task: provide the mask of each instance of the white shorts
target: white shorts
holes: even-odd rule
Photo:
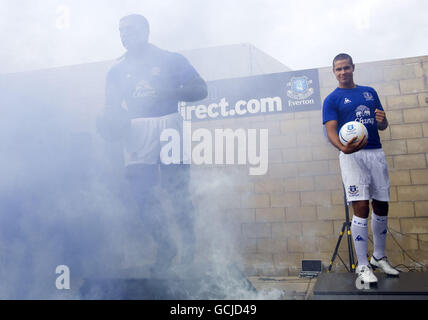
[[[162,132],[166,129],[175,129],[179,133],[180,139],[180,162],[184,162],[189,161],[189,156],[186,151],[182,149],[183,133],[183,117],[178,113],[173,113],[161,117],[145,118],[136,118],[131,120],[131,128],[130,133],[125,143],[124,152],[124,161],[126,166],[137,164],[160,164],[160,153],[163,146],[169,142],[167,141],[161,141],[160,138]]]
[[[383,150],[380,148],[378,149],[366,149],[350,154],[346,154],[340,152],[339,158],[342,176],[342,180],[346,191],[347,202],[376,199],[374,200],[389,202],[390,198],[390,186],[389,177],[385,154]]]

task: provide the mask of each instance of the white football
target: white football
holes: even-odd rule
[[[339,138],[342,144],[345,145],[349,141],[356,136],[357,138],[355,142],[358,142],[362,140],[366,137],[368,137],[368,132],[366,127],[362,123],[355,121],[351,121],[346,123],[345,123],[341,128],[339,132]]]

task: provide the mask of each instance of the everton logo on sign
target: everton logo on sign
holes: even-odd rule
[[[295,99],[300,100],[305,99],[312,95],[314,93],[314,89],[309,86],[312,84],[312,80],[308,79],[308,77],[304,76],[300,77],[292,77],[290,81],[286,84],[289,89],[287,91],[287,96],[293,99]]]

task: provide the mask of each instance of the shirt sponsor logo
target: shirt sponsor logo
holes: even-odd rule
[[[374,125],[375,120],[372,116],[371,118],[371,113],[370,108],[364,105],[359,105],[355,110],[355,114],[356,118],[355,121],[357,121],[365,125],[368,124]]]
[[[146,81],[144,80],[142,80],[137,83],[133,96],[135,98],[153,96],[155,91],[153,87]]]
[[[371,114],[370,110],[367,106],[363,105],[359,105],[355,110],[355,114],[357,118],[360,118],[366,116],[370,116]]]

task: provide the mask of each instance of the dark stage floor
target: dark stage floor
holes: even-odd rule
[[[373,286],[368,289],[358,289],[356,285],[356,274],[350,273],[330,272],[332,273],[323,273],[319,275],[315,285],[312,298],[315,300],[338,299],[361,300],[380,300],[384,299],[393,300],[397,299],[416,300],[428,300],[428,272],[401,272],[399,277],[389,277],[382,273],[376,273],[378,280],[377,286]]]

